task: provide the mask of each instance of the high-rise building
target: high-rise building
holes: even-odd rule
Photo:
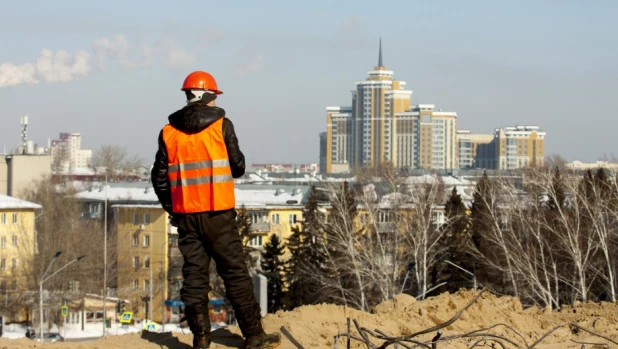
[[[492,134],[473,134],[468,130],[457,130],[457,138],[459,154],[459,163],[460,169],[468,169],[479,168],[494,169],[496,166],[496,153],[493,141],[495,136]]]
[[[496,129],[494,134],[473,134],[466,130],[458,131],[457,113],[436,109],[434,104],[411,105],[412,90],[404,90],[406,82],[393,79],[393,71],[387,70],[383,63],[382,44],[380,39],[378,65],[368,72],[367,80],[356,82],[356,88],[352,93],[352,106],[330,106],[326,108],[327,126],[326,132],[320,134],[320,164],[322,173],[339,173],[346,172],[355,167],[375,167],[383,163],[389,163],[398,168],[448,170],[477,168],[498,169],[513,169],[543,164],[545,134],[536,126],[521,126]]]
[[[57,170],[61,168],[70,168],[87,167],[91,164],[92,150],[81,149],[81,134],[77,133],[60,133],[60,139],[52,141],[50,149],[51,148],[52,161]]]
[[[441,110],[435,110],[435,104],[421,104],[410,107],[409,111],[395,113],[395,145],[394,149],[395,157],[394,166],[404,168],[441,169],[446,170],[457,169],[459,161],[457,147],[457,114],[453,112],[446,112]]]
[[[514,127],[507,127],[496,129],[494,135],[494,142],[496,151],[497,169],[514,169],[537,166],[542,166],[544,162],[544,149],[546,133],[541,131],[538,126],[516,126]]]
[[[369,70],[367,80],[356,82],[356,88],[352,93],[352,106],[331,106],[326,108],[327,124],[326,141],[322,151],[326,158],[323,172],[334,173],[349,171],[350,167],[374,167],[384,163],[390,163],[396,167],[448,169],[458,168],[457,143],[456,133],[457,127],[457,113],[436,110],[434,105],[425,105],[411,106],[412,91],[404,89],[406,82],[393,79],[393,71],[387,70],[383,63],[382,46],[380,41],[378,64],[373,70]]]

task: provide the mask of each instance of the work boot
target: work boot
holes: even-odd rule
[[[278,347],[281,342],[281,337],[279,333],[266,334],[262,327],[260,307],[256,305],[236,310],[236,319],[245,339],[245,349],[273,349]]]
[[[210,324],[207,305],[186,306],[186,316],[190,329],[194,336],[193,341],[193,349],[209,349],[211,341],[210,328]]]

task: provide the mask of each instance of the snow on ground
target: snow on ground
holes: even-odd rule
[[[84,331],[81,330],[81,324],[68,324],[64,327],[55,325],[52,326],[51,333],[58,333],[66,339],[93,338],[102,336],[103,327],[102,323],[89,323],[84,325]],[[113,323],[110,328],[106,328],[106,335],[121,335],[131,333],[137,333],[143,330],[143,324],[131,325],[125,325]],[[25,337],[27,327],[20,324],[10,324],[6,326],[2,338],[16,339]],[[179,324],[165,324],[164,328],[165,332],[178,332],[191,333],[188,328],[181,329]],[[222,322],[220,323],[214,323],[210,326],[213,331],[219,328],[228,326]],[[163,332],[159,323],[156,327],[156,332]]]

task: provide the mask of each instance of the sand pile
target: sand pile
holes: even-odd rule
[[[444,294],[420,302],[407,295],[401,295],[379,305],[372,314],[338,306],[326,304],[300,307],[292,311],[267,315],[264,323],[268,331],[278,330],[284,325],[305,348],[333,348],[334,336],[346,330],[346,318],[356,319],[360,325],[372,330],[377,328],[391,335],[406,335],[445,322],[474,298],[475,292],[461,290],[454,294]],[[443,330],[443,336],[465,333],[503,323],[511,326],[524,336],[527,343],[531,344],[555,326],[565,323],[573,322],[618,341],[618,305],[611,303],[577,303],[573,306],[566,306],[560,311],[532,308],[524,310],[518,299],[511,297],[498,297],[485,292],[476,303],[465,312],[458,321]],[[151,348],[190,349],[191,334],[154,334],[141,335],[135,334],[116,337],[112,336],[89,343],[77,343],[39,344],[26,339],[16,340],[0,340],[0,348],[82,348],[86,349],[103,348]],[[581,344],[575,344],[570,340],[601,343],[606,341],[587,334],[581,331],[573,333],[567,326],[548,336],[538,348],[581,348]],[[242,344],[237,327],[215,332],[214,348],[239,348]],[[507,336],[525,347],[523,340],[504,327],[493,328],[490,333]],[[473,340],[465,340],[440,344],[437,348],[468,348]],[[296,348],[285,337],[281,348]],[[432,338],[434,334],[427,334],[419,338],[425,340]],[[355,348],[361,347],[360,343],[353,343]],[[345,347],[344,342],[340,342],[339,348]]]

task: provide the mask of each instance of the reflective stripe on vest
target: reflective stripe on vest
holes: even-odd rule
[[[234,184],[227,152],[222,131],[223,117],[200,132],[193,134],[186,134],[176,129],[170,125],[166,125],[163,130],[163,137],[168,153],[168,176],[171,185],[172,203],[173,212],[180,213],[192,213],[224,210],[234,208],[235,204],[234,189]]]

